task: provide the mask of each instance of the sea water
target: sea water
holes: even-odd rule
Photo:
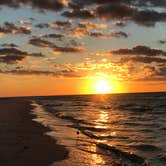
[[[166,93],[141,93],[139,94],[121,94],[99,95],[87,95],[65,96],[36,97],[32,99],[36,107],[32,112],[38,116],[35,120],[51,129],[47,134],[51,136],[57,140],[59,144],[64,144],[69,151],[69,156],[64,160],[60,162],[54,162],[52,166],[115,166],[119,165],[134,166],[148,165],[147,166],[166,166]]]

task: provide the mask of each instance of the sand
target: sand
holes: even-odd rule
[[[32,121],[35,115],[31,115],[30,112],[32,106],[30,106],[30,101],[25,100],[21,99],[7,98],[9,99],[0,99],[0,165],[3,166],[47,166],[56,161],[62,160],[66,158],[68,153],[67,149],[63,146],[55,143],[57,142],[50,137],[43,134],[49,131],[49,129],[40,125],[36,122]]]

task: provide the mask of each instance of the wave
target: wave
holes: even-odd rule
[[[147,144],[142,144],[140,145],[134,145],[131,147],[138,149],[136,150],[147,151],[158,151],[162,150],[158,147],[153,145]]]
[[[131,104],[122,104],[118,106],[117,105],[116,109],[129,111],[140,112],[147,112],[152,111],[152,107],[144,105],[143,106]]]
[[[124,136],[118,136],[106,135],[102,135],[96,134],[92,132],[91,132],[88,130],[80,130],[83,134],[91,138],[96,139],[102,140],[103,139],[109,139],[107,138],[112,139],[116,139],[114,138],[119,139],[127,139],[130,137]]]
[[[101,149],[106,150],[108,153],[108,151],[112,153],[113,153],[120,158],[125,159],[123,160],[127,160],[133,163],[139,164],[143,166],[146,162],[147,161],[143,158],[137,155],[122,151],[112,146],[106,145],[108,144],[100,143],[95,144]]]
[[[159,130],[164,131],[166,131],[166,127],[160,127]]]
[[[159,161],[166,165],[166,156],[161,155],[160,157],[159,155]]]

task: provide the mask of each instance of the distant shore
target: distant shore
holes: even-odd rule
[[[52,138],[43,134],[49,131],[49,128],[44,127],[37,123],[33,121],[34,115],[30,115],[30,111],[33,107],[31,105],[30,101],[21,99],[10,98],[6,99],[0,99],[0,148],[0,165],[7,166],[48,166],[54,162],[54,161],[58,161],[62,160],[66,158],[68,153],[67,149],[64,146],[56,144],[56,140],[55,142]]]

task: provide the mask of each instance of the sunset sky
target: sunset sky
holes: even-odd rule
[[[166,91],[166,0],[69,0],[0,0],[0,92],[0,96],[58,95],[71,94],[90,94],[97,93],[97,83],[104,80],[109,86],[109,93],[143,92],[162,91]]]

